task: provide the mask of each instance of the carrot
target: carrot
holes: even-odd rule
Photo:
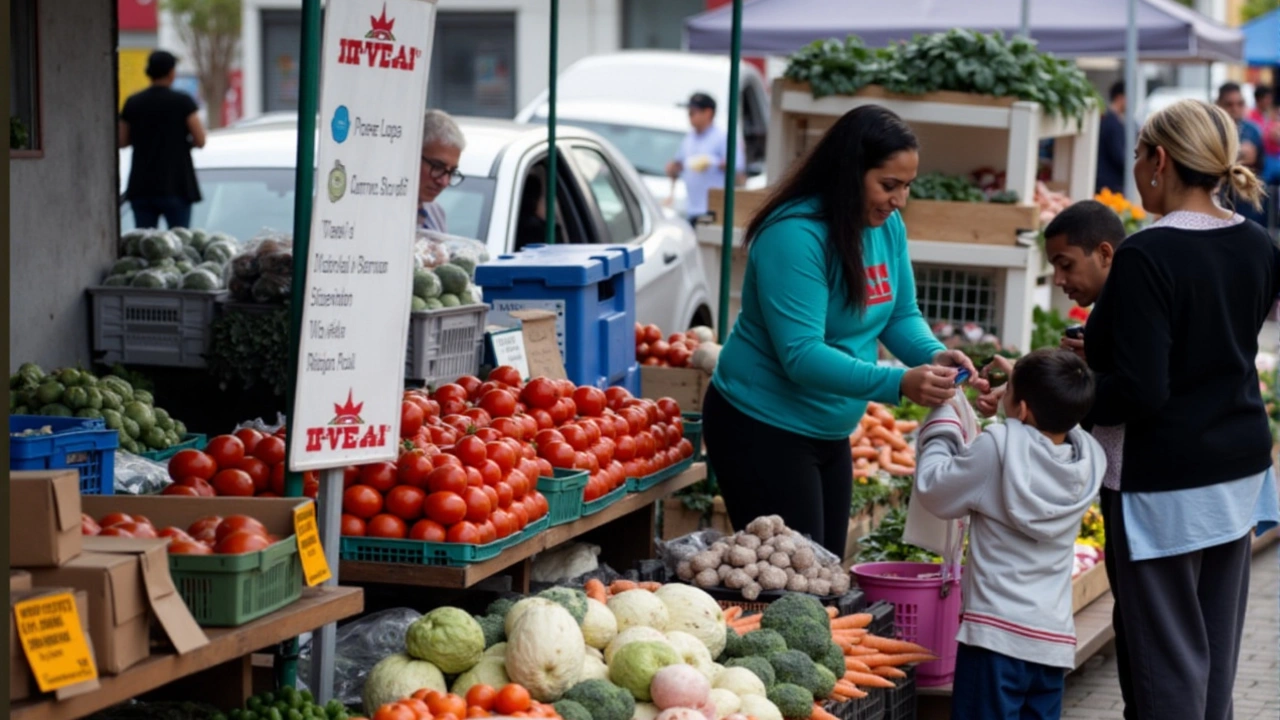
[[[865,438],[865,429],[860,424],[851,435],[850,438],[850,445],[855,446],[862,440]]]
[[[835,619],[838,615],[838,609],[834,607],[828,606],[824,608],[826,613],[830,619]]]
[[[900,433],[908,433],[917,429],[919,425],[918,421],[897,421],[894,428]]]
[[[868,635],[861,644],[888,654],[932,654],[929,649],[915,643],[900,640],[885,638],[873,635]]]
[[[852,657],[859,657],[879,654],[879,651],[858,645],[852,645],[849,647],[845,648],[846,666],[851,658]]]
[[[848,681],[841,680],[836,683],[836,690],[841,693],[853,697],[857,697],[860,692],[865,696],[865,691]]]
[[[916,467],[910,466],[892,464],[883,467],[891,475],[901,477],[914,475]]]
[[[732,606],[723,612],[724,621],[731,622],[740,616],[742,612],[742,606]]]
[[[907,674],[903,671],[895,667],[889,666],[880,666],[869,671],[872,673],[882,677],[893,679],[903,679],[907,677]]]
[[[872,428],[878,427],[882,427],[880,422],[876,418],[869,414],[863,417],[860,421],[860,426],[864,428],[869,432],[870,432]]]
[[[856,613],[834,618],[831,623],[832,629],[855,628],[865,628],[869,626],[873,619],[872,615],[868,613]]]
[[[838,718],[822,708],[816,701],[813,705],[813,710],[810,716],[810,720],[838,720]]]
[[[615,580],[609,587],[610,593],[616,595],[627,591],[634,590],[639,588],[638,583],[627,580]]]
[[[603,583],[599,579],[593,578],[584,583],[584,592],[589,598],[594,599],[602,603],[607,603],[607,590]]]
[[[656,592],[662,588],[662,583],[654,581],[639,582],[639,588],[651,592]]]
[[[905,451],[895,451],[891,453],[891,457],[893,464],[903,465],[913,467],[917,464],[911,454]]]
[[[854,465],[855,469],[864,469],[870,466],[870,460],[865,457],[858,457],[852,453],[863,448],[855,448],[850,451],[854,459]],[[868,448],[865,449],[874,453],[875,451]]]
[[[879,449],[877,460],[882,467],[886,467],[893,464],[892,455],[892,447],[885,445]]]
[[[757,619],[753,620],[749,618],[730,624],[730,627],[736,630],[740,635],[760,628],[760,621]]]
[[[860,459],[871,460],[879,458],[880,454],[876,449],[869,447],[858,446],[851,448],[851,454],[854,459]]]
[[[931,654],[904,654],[888,655],[881,653],[859,657],[859,659],[874,670],[876,667],[885,665],[896,666],[935,661],[938,657]]]
[[[843,677],[843,680],[857,685],[867,687],[892,688],[896,685],[891,681],[875,674],[856,671],[847,671]]]
[[[867,673],[874,672],[871,668],[869,668],[866,664],[855,658],[846,658],[846,671],[854,671]]]
[[[891,432],[882,425],[873,427],[868,430],[868,435],[873,438],[879,438],[890,445],[893,450],[904,450],[907,446],[906,441]]]
[[[833,629],[831,633],[833,638],[838,640],[843,639],[850,639],[857,640],[867,635],[869,632],[865,629],[849,628],[851,629]]]

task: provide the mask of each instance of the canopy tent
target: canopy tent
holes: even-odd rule
[[[742,11],[742,51],[744,55],[787,55],[813,41],[856,34],[872,47],[882,47],[920,33],[940,32],[960,27],[988,32],[999,30],[1010,36],[1020,32],[1023,0],[899,0],[891,4],[869,0],[745,0]],[[1030,34],[1042,50],[1069,57],[1123,57],[1127,22],[1126,3],[1109,0],[1028,0]],[[1139,0],[1137,15],[1139,53],[1142,60],[1195,61],[1239,61],[1244,55],[1243,33],[1221,25],[1171,0]],[[688,50],[724,53],[730,49],[732,5],[690,17],[684,22]]]
[[[1280,65],[1280,8],[1250,21],[1241,28],[1244,36],[1244,59],[1248,65]]]

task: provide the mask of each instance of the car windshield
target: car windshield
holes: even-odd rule
[[[292,233],[293,223],[295,173],[291,168],[226,168],[222,169],[196,169],[203,200],[192,207],[191,226],[213,232],[224,232],[243,241],[266,232]],[[487,231],[495,181],[486,177],[467,177],[462,183],[446,190],[437,199],[445,211],[450,234],[483,240]],[[126,202],[121,205],[121,232],[136,228],[131,206]]]
[[[665,166],[676,154],[684,137],[683,133],[616,123],[598,122],[559,117],[559,122],[596,133],[614,145],[627,160],[642,174],[660,176],[665,175]],[[546,124],[546,116],[533,116],[532,122]]]

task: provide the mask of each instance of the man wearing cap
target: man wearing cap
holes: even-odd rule
[[[724,188],[724,172],[727,161],[727,131],[715,125],[716,101],[707,94],[699,92],[692,95],[688,103],[688,107],[691,129],[684,139],[675,157],[667,166],[667,175],[674,179],[678,177],[684,181],[687,200],[687,216],[690,223],[694,224],[697,218],[707,213],[708,192],[711,188]],[[740,168],[745,161],[744,143],[740,136],[737,141],[736,157]],[[740,170],[736,173],[738,185],[745,181],[745,173]]]
[[[192,205],[202,199],[189,150],[205,146],[205,130],[198,116],[198,107],[193,97],[171,88],[176,76],[176,57],[168,52],[158,49],[149,56],[145,74],[152,80],[151,86],[127,98],[118,122],[119,147],[134,147],[126,196],[132,206],[136,226],[140,228],[156,228],[162,215],[169,228],[190,226]]]

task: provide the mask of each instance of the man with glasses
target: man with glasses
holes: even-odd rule
[[[436,201],[441,192],[448,187],[458,184],[464,179],[458,168],[461,153],[465,147],[465,138],[454,120],[445,112],[438,110],[429,110],[425,115],[420,171],[418,224],[421,229],[447,233],[445,211]]]
[[[1233,82],[1227,82],[1220,87],[1216,103],[1230,115],[1237,125],[1239,136],[1239,162],[1261,177],[1263,173],[1263,138],[1260,129],[1246,117],[1246,103],[1241,87]],[[1267,223],[1266,204],[1261,211],[1246,202],[1238,202],[1229,188],[1223,188],[1223,195],[1234,202],[1235,211],[1246,218],[1257,222],[1265,227]],[[1263,203],[1272,203],[1275,199],[1265,198]]]
[[[675,157],[667,166],[667,175],[673,179],[680,178],[684,180],[687,202],[687,218],[691,225],[696,224],[696,219],[708,213],[708,195],[710,188],[724,188],[724,172],[727,161],[727,130],[715,126],[716,102],[709,94],[699,92],[692,95],[687,104],[691,129],[684,139]],[[736,184],[741,185],[745,180],[745,174],[741,169],[746,162],[743,140],[739,133],[736,153],[737,163]]]

